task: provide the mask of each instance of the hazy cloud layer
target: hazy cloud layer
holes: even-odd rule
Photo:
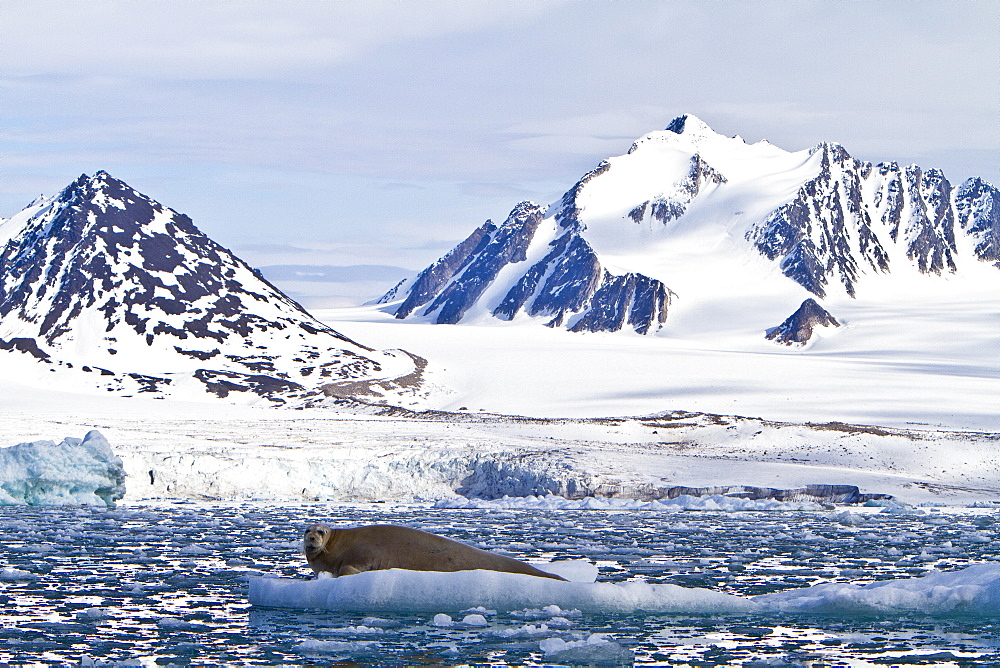
[[[433,239],[445,244],[462,238],[486,218],[502,219],[520,198],[549,202],[604,157],[625,152],[635,138],[688,111],[699,115],[719,131],[796,150],[833,139],[862,159],[911,161],[944,169],[954,181],[976,174],[998,182],[997,85],[1000,75],[998,4],[990,1],[782,2],[594,2],[388,2],[113,0],[83,2],[6,0],[0,7],[3,160],[0,165],[0,215],[10,215],[40,192],[55,192],[81,173],[104,169],[182,212],[225,245],[312,242],[352,248],[353,257],[316,257],[316,264],[382,263],[418,268],[437,257],[439,248],[417,250]]]

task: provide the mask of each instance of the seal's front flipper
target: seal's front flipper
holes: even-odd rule
[[[338,576],[350,575],[357,574],[363,572],[355,567],[350,565],[342,565],[339,570]]]

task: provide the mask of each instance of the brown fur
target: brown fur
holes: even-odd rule
[[[508,557],[480,549],[446,538],[403,526],[387,525],[376,525],[345,529],[334,529],[322,523],[309,527],[305,532],[304,543],[307,562],[315,572],[330,572],[335,576],[348,575],[366,571],[396,568],[414,570],[447,572],[480,569],[524,574],[563,580],[560,576],[542,571],[530,565]]]

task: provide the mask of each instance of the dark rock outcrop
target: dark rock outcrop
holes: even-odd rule
[[[817,327],[839,327],[840,323],[812,298],[807,298],[796,311],[779,326],[771,329],[766,334],[766,339],[787,345],[804,345],[811,339]]]
[[[975,254],[981,260],[1000,268],[1000,190],[979,178],[970,178],[960,186],[955,197],[959,226],[975,240]]]
[[[727,178],[707,164],[698,153],[691,157],[689,170],[686,176],[672,185],[668,195],[659,195],[654,199],[645,201],[631,210],[627,216],[637,223],[641,223],[646,217],[647,206],[650,219],[666,224],[684,215],[692,201],[697,197],[707,184],[718,185],[727,182]]]
[[[825,297],[832,283],[840,283],[847,294],[856,297],[856,284],[862,272],[890,273],[890,246],[899,246],[908,260],[920,273],[941,275],[953,273],[958,269],[956,227],[977,239],[976,256],[980,261],[1000,261],[1000,228],[997,189],[979,179],[970,179],[956,191],[939,169],[922,170],[914,164],[902,169],[895,163],[872,164],[856,160],[837,144],[822,144],[814,151],[822,151],[820,173],[802,186],[794,200],[774,211],[763,223],[750,229],[746,236],[765,257],[779,262],[783,273],[819,297]]]

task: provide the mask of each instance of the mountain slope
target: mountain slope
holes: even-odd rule
[[[517,206],[502,225],[487,222],[446,256],[379,300],[398,318],[417,318],[439,323],[531,320],[576,331],[658,331],[674,309],[751,298],[765,300],[786,314],[805,298],[841,295],[854,298],[873,277],[890,276],[904,281],[915,275],[946,276],[1000,264],[1000,192],[980,179],[970,179],[956,189],[939,170],[885,163],[877,165],[857,160],[838,144],[824,143],[811,149],[791,153],[762,141],[749,145],[740,138],[720,135],[691,115],[676,118],[666,129],[638,139],[626,154],[607,159],[577,182],[560,200],[546,207],[525,201]]]
[[[117,391],[199,396],[207,392],[223,397],[242,392],[280,402],[322,393],[324,386],[371,381],[387,382],[415,371],[414,359],[401,351],[375,351],[346,337],[312,317],[243,262],[200,232],[189,218],[159,204],[106,173],[99,172],[91,178],[84,174],[55,197],[38,200],[0,227],[0,346],[16,354],[28,354],[59,371],[85,374],[93,385]]]
[[[583,236],[576,220],[570,216],[546,219],[542,208],[532,202],[521,202],[500,227],[488,221],[443,258],[420,273],[406,289],[407,295],[395,310],[396,318],[405,318],[423,306],[421,314],[439,324],[452,324],[467,319],[467,314],[487,309],[494,318],[511,321],[520,313],[544,318],[550,326],[565,326],[573,331],[617,331],[627,324],[643,334],[665,322],[671,293],[662,282],[633,272],[615,274],[604,268],[594,251]],[[381,301],[390,301],[395,291]]]

